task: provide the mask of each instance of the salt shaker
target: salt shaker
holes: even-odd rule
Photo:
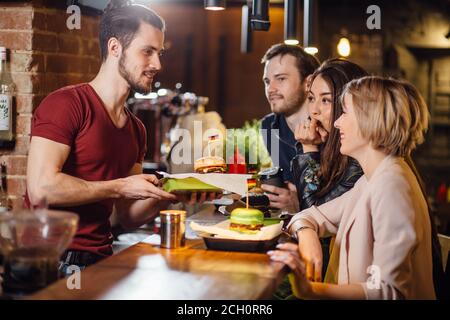
[[[161,225],[160,229],[161,243],[161,248],[167,248],[172,249],[182,247],[185,245],[185,225],[186,211],[180,210],[164,210],[160,212]]]

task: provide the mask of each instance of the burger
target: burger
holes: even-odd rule
[[[214,156],[206,156],[195,160],[194,164],[194,168],[195,172],[200,173],[225,173],[227,167],[225,162],[223,158],[222,157]]]
[[[236,208],[231,212],[229,229],[235,231],[246,233],[257,233],[264,225],[264,214],[260,210],[252,208]]]

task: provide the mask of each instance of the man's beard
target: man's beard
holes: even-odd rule
[[[306,94],[305,90],[301,89],[298,94],[295,98],[288,101],[284,100],[284,104],[278,107],[272,106],[272,112],[279,114],[281,114],[287,117],[297,112],[301,108],[304,103],[306,99]]]
[[[123,77],[130,87],[131,90],[140,94],[146,95],[151,92],[152,88],[152,81],[148,86],[144,86],[134,79],[130,72],[129,73],[125,66],[126,56],[124,53],[119,60],[119,72],[122,77]]]

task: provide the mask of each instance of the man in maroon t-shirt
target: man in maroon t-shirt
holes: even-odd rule
[[[100,27],[100,40],[102,63],[99,73],[91,82],[62,88],[46,97],[36,111],[32,121],[31,142],[28,161],[27,182],[27,201],[32,207],[46,201],[51,207],[76,212],[79,216],[79,228],[69,249],[62,258],[69,264],[88,265],[112,254],[112,239],[109,219],[114,207],[122,225],[128,228],[138,227],[152,219],[171,202],[179,200],[176,196],[158,188],[159,180],[153,175],[142,174],[142,164],[146,150],[146,134],[144,125],[124,106],[131,90],[144,94],[150,92],[153,77],[161,68],[159,56],[163,50],[164,34],[164,21],[155,12],[142,5],[118,5],[119,1],[111,1],[102,17]],[[199,201],[204,201],[207,196],[202,194]],[[211,193],[208,198],[215,198]]]

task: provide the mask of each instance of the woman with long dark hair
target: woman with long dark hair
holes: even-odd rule
[[[301,202],[300,207],[303,209],[329,201],[351,188],[359,177],[360,169],[356,162],[339,152],[340,145],[339,132],[333,125],[334,121],[339,118],[342,113],[342,107],[339,96],[347,82],[369,75],[366,71],[356,64],[344,59],[331,59],[326,61],[315,71],[310,80],[310,85],[307,98],[310,116],[310,120],[298,125],[296,131],[296,139],[301,143],[297,146],[304,152],[298,154],[292,163],[292,170],[296,177],[298,197]],[[349,170],[350,166],[355,170]]]
[[[363,173],[358,163],[353,159],[339,153],[340,145],[339,131],[333,125],[334,121],[342,115],[342,105],[339,97],[345,85],[352,80],[366,76],[367,72],[356,64],[344,59],[331,59],[324,62],[314,73],[311,78],[307,97],[310,119],[304,123],[299,124],[295,132],[299,151],[296,157],[292,161],[291,166],[296,185],[301,210],[330,201],[351,189]],[[314,257],[318,261],[323,261],[323,267],[318,263],[313,265],[318,266],[317,270],[307,270],[315,280],[320,281],[325,274],[329,253],[329,239],[322,240],[323,256]]]

